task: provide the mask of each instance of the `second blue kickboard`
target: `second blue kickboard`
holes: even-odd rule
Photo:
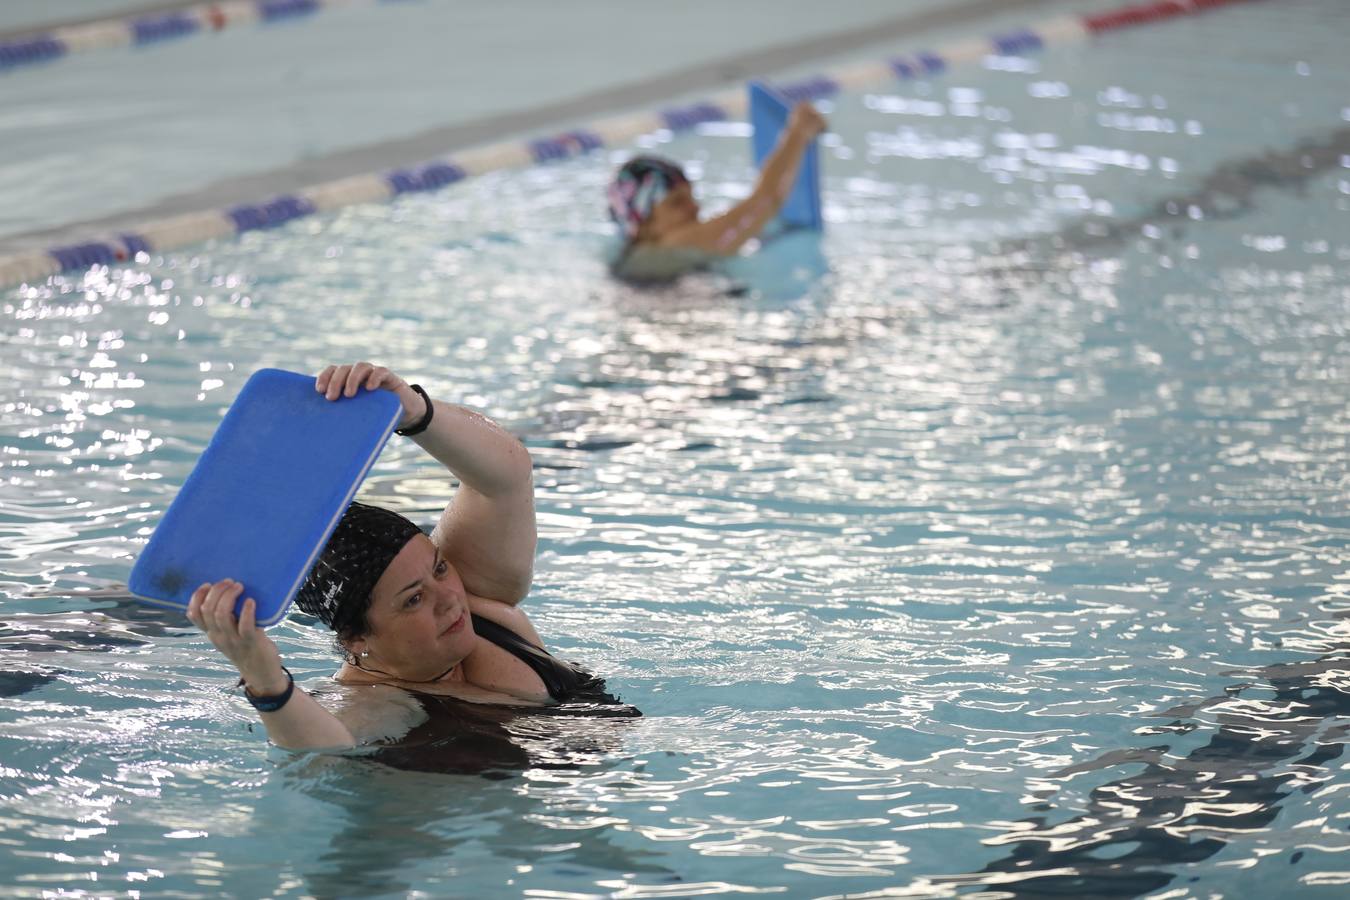
[[[397,396],[386,390],[366,391],[330,402],[315,390],[315,377],[276,369],[261,369],[249,378],[134,565],[128,584],[131,593],[160,604],[186,608],[192,594],[201,584],[231,578],[244,584],[243,596],[256,599],[258,625],[271,625],[284,617],[303,579],[386,442],[402,412]]]
[[[763,82],[751,81],[749,85],[750,122],[753,130],[752,142],[755,165],[762,168],[764,160],[773,150],[789,119],[791,104],[777,91]],[[823,222],[821,212],[819,168],[817,142],[813,141],[806,150],[795,186],[777,217],[787,226],[822,230]]]

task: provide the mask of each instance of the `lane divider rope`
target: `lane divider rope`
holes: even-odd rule
[[[744,118],[746,111],[745,91],[734,87],[695,103],[661,110],[603,118],[579,129],[524,141],[506,141],[485,145],[416,166],[329,181],[261,202],[201,211],[128,226],[92,240],[0,258],[0,287],[35,282],[64,272],[114,265],[146,255],[286,224],[297,219],[358,204],[387,201],[401,194],[431,191],[488,172],[571,158],[603,147],[628,143],[637,137],[664,129],[674,132],[688,131],[703,123]],[[1252,0],[1163,0],[1085,16],[1063,16],[988,38],[959,40],[937,49],[898,56],[879,62],[850,65],[776,87],[793,100],[818,100],[848,89],[868,87],[892,78],[919,79],[939,75],[949,68],[993,55],[1015,55],[1080,40],[1104,32],[1151,23]],[[323,0],[268,0],[274,9],[319,5]]]
[[[33,31],[0,40],[0,75],[19,67],[49,62],[83,52],[113,48],[142,46],[245,25],[266,24],[293,19],[333,8],[391,3],[395,0],[224,0],[217,2],[191,4],[180,9],[98,20]]]

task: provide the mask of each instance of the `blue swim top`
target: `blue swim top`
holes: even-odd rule
[[[619,170],[607,190],[611,218],[617,223],[628,241],[635,238],[642,224],[666,195],[681,184],[688,183],[688,178],[676,163],[654,156],[638,156],[624,164]]]

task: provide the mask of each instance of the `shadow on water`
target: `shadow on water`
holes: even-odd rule
[[[1128,219],[1091,216],[1072,222],[1048,238],[1054,249],[1065,251],[1105,251],[1145,233],[1148,227],[1167,228],[1175,236],[1198,221],[1235,219],[1258,210],[1258,192],[1269,189],[1303,193],[1312,181],[1343,166],[1350,151],[1350,128],[1340,128],[1325,134],[1307,137],[1291,149],[1225,161],[1203,176],[1192,190],[1160,199],[1142,214]],[[1015,257],[1046,242],[1046,235],[1007,243],[997,249],[996,257]]]
[[[65,654],[75,652],[106,652],[148,645],[154,638],[182,632],[185,620],[180,612],[147,606],[123,590],[110,589],[92,592],[34,595],[42,599],[72,602],[81,608],[55,613],[10,613],[0,625],[0,697],[14,697],[29,693],[57,680],[65,670],[41,664],[34,654]],[[100,601],[98,608],[89,608],[90,600]]]
[[[998,885],[1002,895],[1023,898],[1060,897],[1131,897],[1160,890],[1179,877],[1176,867],[1212,858],[1235,838],[1264,829],[1279,816],[1281,802],[1296,791],[1311,792],[1334,774],[1324,767],[1345,753],[1350,713],[1350,647],[1307,662],[1276,664],[1251,671],[1264,684],[1236,683],[1222,695],[1157,714],[1173,721],[1150,729],[1155,733],[1187,733],[1197,726],[1182,720],[1212,708],[1218,728],[1208,742],[1178,758],[1169,757],[1169,745],[1115,751],[1054,773],[1059,778],[1129,764],[1143,764],[1144,771],[1100,785],[1091,792],[1086,811],[1066,821],[1054,822],[1045,817],[1030,817],[986,845],[1010,847],[1009,854],[971,875],[935,878],[934,885]],[[1244,700],[1242,693],[1253,688],[1274,692],[1273,696]]]
[[[175,634],[189,633],[194,630],[181,608],[153,604],[130,593],[123,584],[111,587],[73,592],[43,593],[24,594],[24,599],[50,600],[75,607],[72,611],[58,615],[27,617],[55,623],[63,619],[86,622],[92,633],[114,632],[134,638],[150,639]]]
[[[0,697],[14,697],[26,694],[57,680],[57,673],[50,672],[0,671]]]

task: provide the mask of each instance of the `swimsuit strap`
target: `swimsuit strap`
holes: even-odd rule
[[[572,665],[557,659],[543,649],[529,642],[510,629],[494,621],[476,614],[471,614],[472,623],[476,634],[510,653],[530,667],[542,680],[551,698],[560,702],[579,689],[592,686],[597,680],[593,676]]]

